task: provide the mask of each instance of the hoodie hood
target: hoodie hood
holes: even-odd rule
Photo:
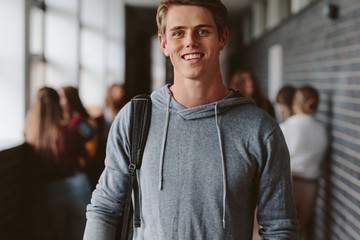
[[[180,104],[173,98],[169,88],[172,85],[168,84],[155,91],[151,94],[152,102],[160,108],[165,109],[169,107],[178,114],[185,120],[192,120],[211,117],[215,117],[215,105],[217,105],[217,115],[227,111],[235,106],[249,104],[256,104],[251,98],[245,97],[237,91],[230,89],[231,92],[223,99],[207,104],[191,108],[187,108]]]

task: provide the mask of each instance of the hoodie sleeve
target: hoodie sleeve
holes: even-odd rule
[[[129,128],[129,118],[130,108],[128,103],[119,113],[112,124],[109,134],[106,149],[105,168],[92,195],[91,203],[87,207],[87,214],[86,212],[87,222],[84,236],[84,240],[108,240],[115,239],[116,227],[120,217],[123,213],[126,191],[128,182],[129,144],[129,138],[128,134]]]
[[[258,181],[259,181],[258,196],[258,210],[257,217],[259,224],[262,228],[259,232],[263,239],[298,239],[298,224],[296,214],[296,209],[293,197],[290,169],[290,159],[288,150],[280,128],[277,125],[270,134],[266,137],[262,147],[262,165],[260,169]]]

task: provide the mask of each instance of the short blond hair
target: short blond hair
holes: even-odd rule
[[[166,21],[167,14],[169,10],[172,6],[179,5],[184,5],[204,7],[210,11],[214,19],[214,21],[217,27],[219,39],[220,39],[224,31],[227,26],[227,21],[228,13],[226,8],[220,0],[163,0],[158,7],[157,12],[156,18],[158,29],[158,33],[165,38],[166,26]]]

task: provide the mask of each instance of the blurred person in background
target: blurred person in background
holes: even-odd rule
[[[318,185],[318,180],[321,175],[321,164],[324,159],[328,145],[326,128],[321,123],[316,120],[314,115],[317,111],[319,100],[319,95],[316,89],[311,86],[306,85],[297,89],[294,96],[292,106],[294,115],[290,116],[287,120],[280,124],[282,130],[290,153],[291,169],[293,181],[293,188],[295,201],[297,209],[300,226],[300,232],[303,237],[306,227],[314,209]]]
[[[87,109],[91,116],[95,117],[97,124],[97,145],[95,154],[92,160],[89,164],[87,168],[87,172],[93,188],[94,190],[101,174],[105,166],[104,165],[105,153],[108,134],[112,123],[116,115],[125,104],[126,103],[125,96],[125,90],[123,84],[114,83],[107,88],[104,103],[105,101],[105,107],[94,106]]]
[[[256,103],[258,107],[262,108],[264,110],[271,116],[275,119],[275,113],[274,108],[270,101],[263,95],[260,89],[252,71],[251,70],[247,68],[242,68],[244,69],[240,69],[236,70],[232,76],[230,83],[230,88],[235,89],[233,90],[238,90],[243,96],[252,98]]]
[[[100,171],[97,163],[99,152],[103,150],[99,148],[99,127],[100,121],[103,117],[101,116],[96,118],[96,117],[91,116],[84,106],[80,98],[78,88],[71,86],[65,86],[57,90],[60,97],[60,104],[62,108],[64,120],[68,123],[75,120],[73,119],[78,119],[76,126],[78,132],[85,140],[85,147],[90,157],[88,161],[83,163],[86,172],[91,183],[92,188],[94,188],[97,182],[99,176],[98,176],[97,172]]]
[[[107,88],[107,90],[105,98],[105,102],[106,106],[104,111],[104,115],[105,119],[108,123],[112,122],[116,115],[120,110],[126,103],[124,86],[122,84],[114,83]]]
[[[278,104],[281,115],[281,117],[280,121],[284,121],[288,118],[293,115],[293,108],[292,110],[293,99],[295,94],[296,88],[291,85],[284,85],[284,86],[280,88],[276,97],[276,103]]]
[[[96,151],[97,141],[97,136],[96,132],[97,128],[97,124],[95,119],[89,115],[82,102],[80,98],[78,88],[70,86],[66,86],[58,89],[58,93],[60,97],[60,104],[62,108],[63,112],[63,116],[64,120],[68,123],[74,119],[79,119],[77,126],[77,129],[82,137],[87,141],[85,146],[90,156],[93,157]]]
[[[45,203],[41,208],[45,211],[50,220],[51,226],[51,231],[44,226],[44,231],[50,231],[54,234],[54,239],[58,240],[71,239],[71,240],[82,239],[82,235],[86,220],[85,217],[86,205],[89,203],[91,194],[90,187],[87,177],[82,171],[84,162],[88,160],[88,154],[84,146],[85,141],[76,129],[76,125],[79,119],[73,119],[69,121],[65,121],[62,114],[59,95],[53,88],[43,87],[38,92],[36,101],[28,112],[26,116],[24,131],[25,141],[33,148],[34,152],[33,172],[42,187],[41,198]]]

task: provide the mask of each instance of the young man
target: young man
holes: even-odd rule
[[[297,239],[297,223],[290,178],[289,155],[281,130],[275,121],[263,111],[257,107],[251,99],[243,97],[237,92],[228,89],[224,86],[220,70],[219,55],[227,43],[228,35],[226,24],[227,10],[219,0],[165,0],[159,5],[157,17],[160,44],[164,54],[170,58],[174,68],[174,84],[166,86],[152,93],[152,113],[151,124],[139,175],[139,180],[141,199],[141,228],[134,228],[134,239],[158,240],[173,239],[185,240],[198,239],[251,239],[255,206],[258,205],[258,221],[262,228],[260,235],[265,239]],[[127,182],[129,178],[128,168],[129,158],[129,118],[130,108],[127,104],[117,116],[110,131],[105,162],[106,167],[93,194],[92,200],[87,213],[88,220],[84,239],[91,240],[114,239],[116,222],[123,213]]]

